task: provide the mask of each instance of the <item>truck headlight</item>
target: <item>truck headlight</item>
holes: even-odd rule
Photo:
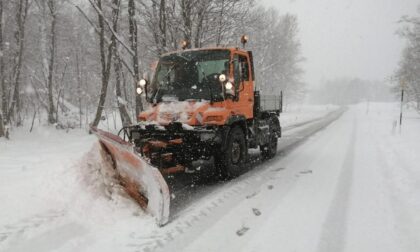
[[[225,85],[226,90],[232,90],[233,88],[233,84],[231,82],[227,82]]]
[[[226,94],[233,95],[234,95],[233,85],[229,80],[225,85],[225,90]]]
[[[141,79],[139,82],[139,86],[143,88],[146,86],[147,82],[145,79]]]

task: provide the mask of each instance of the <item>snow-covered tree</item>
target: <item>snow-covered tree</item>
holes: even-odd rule
[[[401,19],[401,22],[405,24],[403,28],[399,32],[402,38],[406,39],[406,46],[403,51],[400,63],[395,75],[396,83],[394,89],[398,94],[401,89],[401,85],[405,85],[404,86],[408,99],[417,102],[417,108],[420,112],[420,17],[410,17],[406,16]],[[419,8],[419,15],[420,13],[420,6]]]
[[[301,80],[301,76],[303,72],[300,63],[304,60],[301,54],[301,45],[298,36],[298,22],[297,17],[289,14],[281,16],[276,10],[259,7],[253,11],[244,29],[250,34],[250,49],[254,50],[256,77],[259,79],[257,84],[264,93],[280,93],[281,90],[284,91],[289,100],[302,98],[304,91],[304,85]]]

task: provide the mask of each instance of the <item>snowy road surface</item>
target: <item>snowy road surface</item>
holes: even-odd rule
[[[326,119],[288,128],[279,143],[279,154],[272,160],[263,163],[255,159],[248,172],[229,182],[210,182],[206,184],[188,184],[172,195],[176,206],[175,213],[171,222],[163,228],[158,228],[151,217],[143,213],[109,178],[103,165],[97,163],[100,154],[92,147],[93,137],[80,134],[75,142],[70,136],[55,134],[43,143],[47,148],[36,148],[42,143],[25,141],[23,137],[12,143],[0,142],[0,251],[321,251],[419,251],[420,245],[420,138],[420,116],[413,112],[407,113],[401,134],[393,128],[394,121],[398,116],[398,106],[394,104],[371,104],[367,114],[366,103],[351,107],[338,119],[321,130],[337,114],[329,114]],[[65,152],[65,156],[57,154]]]

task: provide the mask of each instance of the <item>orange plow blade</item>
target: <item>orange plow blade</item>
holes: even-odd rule
[[[92,132],[98,137],[102,147],[112,158],[114,164],[113,164],[118,173],[120,180],[126,191],[131,197],[137,201],[142,208],[155,217],[158,225],[161,226],[165,225],[169,220],[170,198],[170,194],[168,186],[160,171],[141,158],[140,154],[135,151],[135,146],[131,143],[125,141],[113,134],[95,128],[91,128]]]

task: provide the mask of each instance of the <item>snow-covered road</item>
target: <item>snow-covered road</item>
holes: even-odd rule
[[[413,133],[415,125],[420,126],[420,117],[414,115],[405,122],[408,126],[400,135],[393,135],[393,120],[389,113],[395,112],[393,107],[385,105],[374,106],[374,110],[366,115],[365,106],[361,105],[351,109],[325,130],[312,137],[285,156],[268,163],[264,169],[272,174],[256,173],[264,182],[258,187],[251,183],[251,188],[244,188],[252,197],[246,197],[239,203],[230,208],[208,228],[189,241],[169,243],[163,250],[202,251],[391,251],[420,251],[420,171],[419,167],[420,135],[418,131]]]
[[[410,112],[407,117],[401,134],[392,127],[398,112],[396,104],[371,104],[368,114],[365,103],[349,108],[338,120],[330,124],[339,114],[330,114],[323,120],[288,127],[279,143],[279,153],[274,159],[263,163],[256,158],[248,171],[238,178],[228,182],[207,182],[203,184],[184,183],[182,189],[172,194],[175,207],[171,223],[162,228],[156,227],[152,218],[146,215],[109,180],[100,164],[94,162],[100,158],[95,148],[82,147],[93,141],[92,137],[80,135],[78,143],[74,143],[63,134],[50,141],[51,145],[69,142],[64,148],[69,152],[65,159],[53,155],[58,151],[51,148],[49,156],[39,153],[38,159],[32,157],[30,168],[10,158],[20,145],[0,143],[0,245],[0,251],[306,251],[419,251],[420,245],[420,141],[420,115]],[[36,154],[37,148],[35,143],[25,148]],[[82,154],[88,152],[81,161],[75,162]]]

